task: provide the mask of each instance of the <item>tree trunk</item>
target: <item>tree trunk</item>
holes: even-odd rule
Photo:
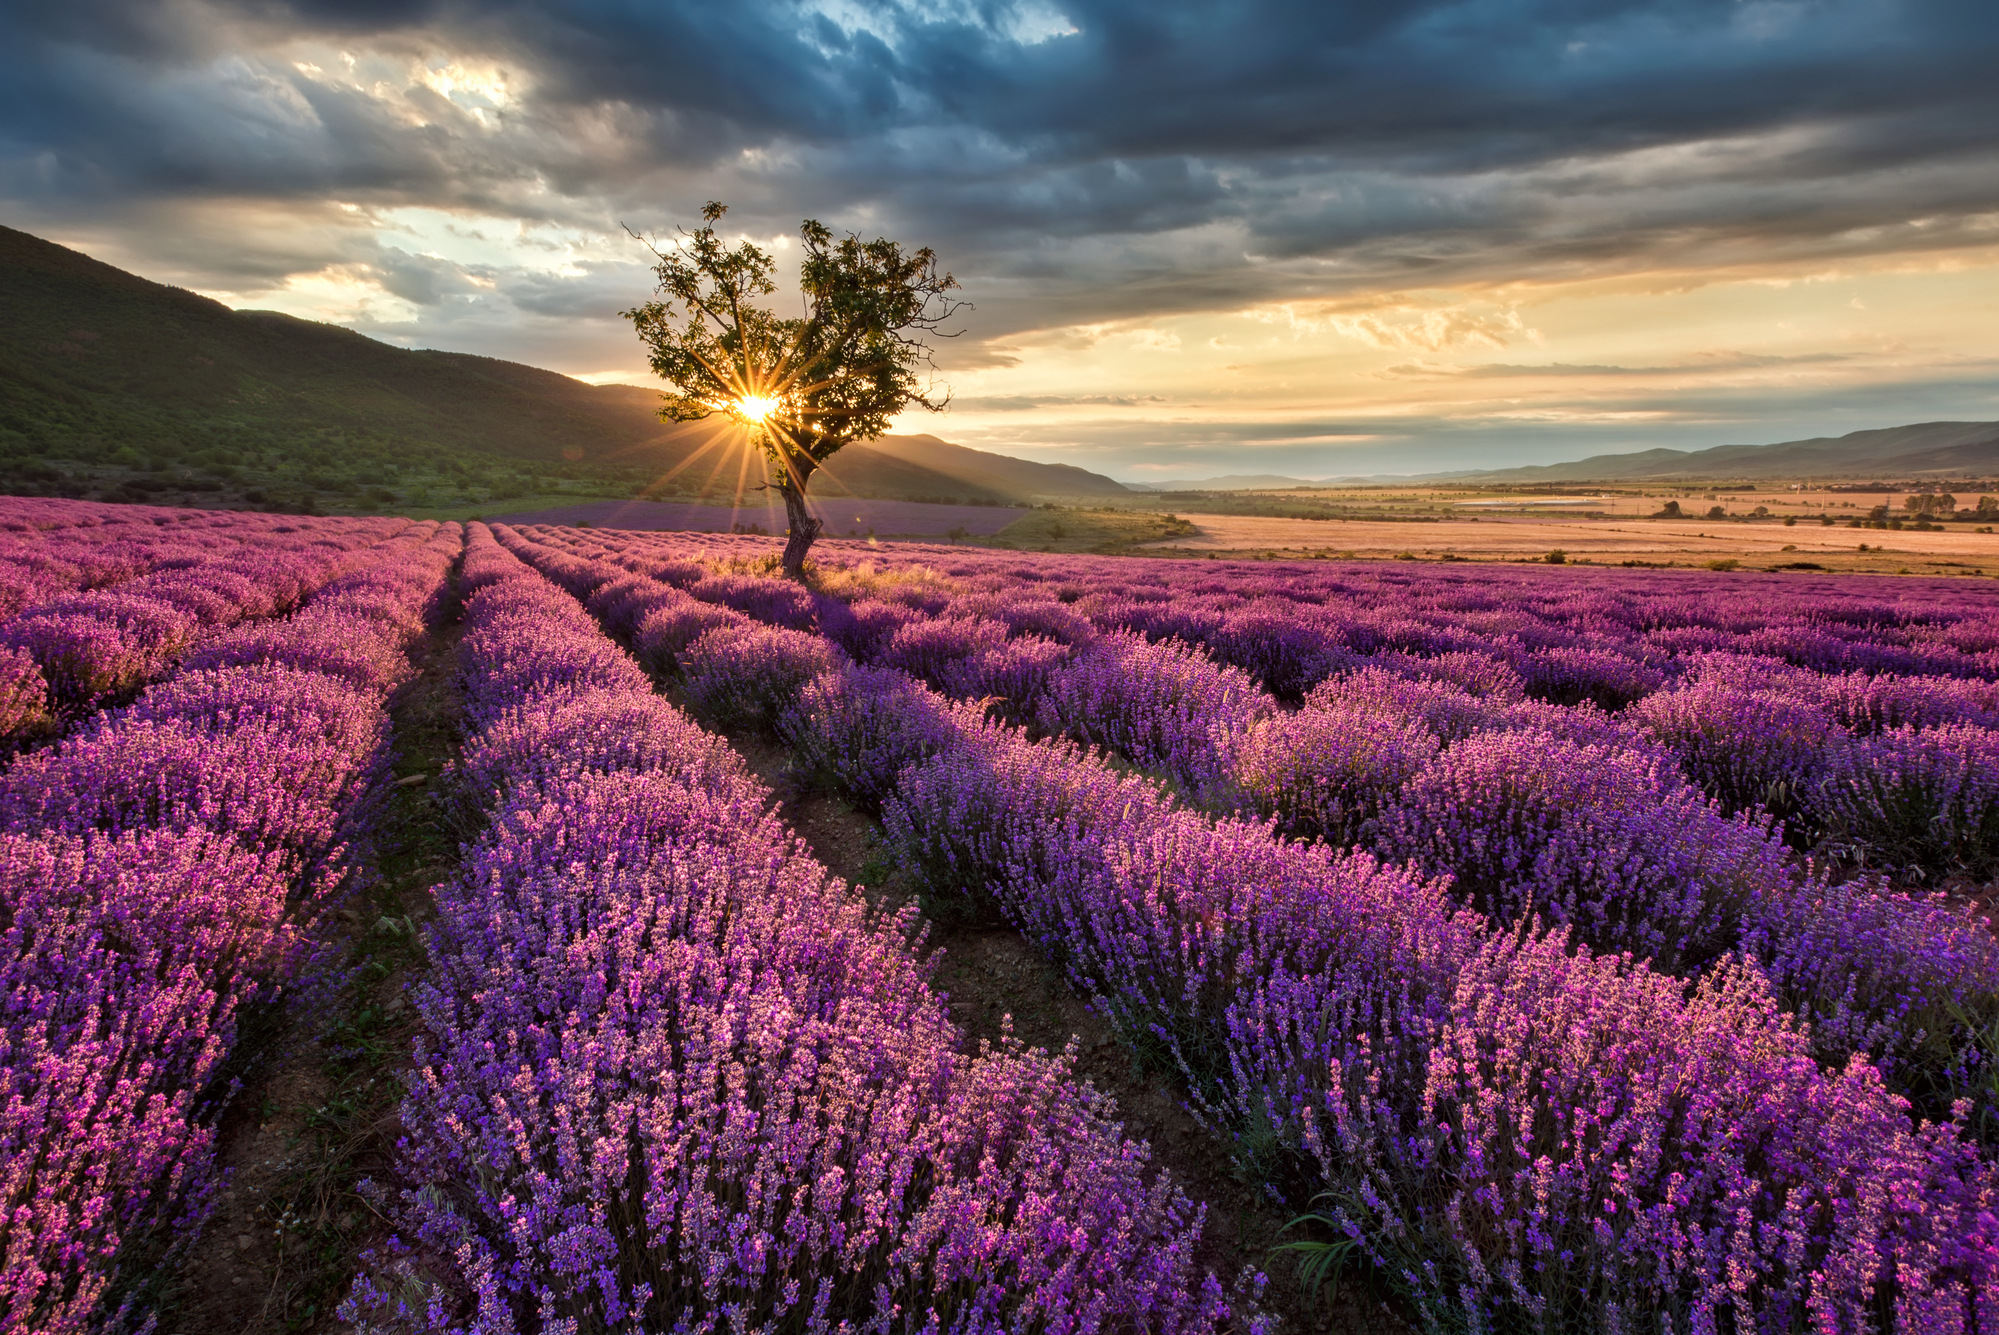
[[[806,504],[805,487],[811,473],[801,470],[801,475],[795,477],[788,475],[782,476],[774,483],[785,501],[788,535],[782,558],[782,569],[787,578],[803,580],[803,566],[810,547],[823,529],[823,522],[811,515]]]

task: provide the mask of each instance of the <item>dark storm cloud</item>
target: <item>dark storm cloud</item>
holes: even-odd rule
[[[1277,0],[1170,4],[1147,0],[959,4],[535,2],[83,0],[0,10],[0,195],[31,216],[158,201],[420,204],[594,228],[683,222],[711,195],[736,204],[731,220],[769,235],[811,216],[928,242],[978,291],[977,340],[1034,328],[1418,286],[1853,256],[1988,243],[1999,202],[1999,7],[1985,0]],[[411,71],[447,58],[478,59],[515,76],[520,95],[493,107],[430,88]],[[520,310],[558,316],[598,300],[587,277],[565,299],[551,280],[510,284]],[[397,260],[394,291],[427,305],[466,280]],[[1001,356],[972,345],[951,354],[969,365]],[[379,263],[357,238],[349,261]]]
[[[581,277],[560,277],[544,274],[515,275],[506,283],[506,294],[517,308],[541,316],[586,319],[613,319],[617,310],[635,305],[650,280],[639,265],[617,266],[588,266]]]

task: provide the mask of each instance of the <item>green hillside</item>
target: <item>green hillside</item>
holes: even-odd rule
[[[186,503],[442,513],[499,501],[513,508],[604,495],[727,496],[763,480],[753,460],[746,471],[739,442],[706,425],[674,426],[656,420],[657,392],[624,385],[594,387],[553,372],[475,355],[395,348],[344,329],[271,312],[236,311],[199,295],[144,279],[23,232],[0,227],[0,491]],[[924,437],[892,438],[843,450],[822,488],[856,495],[1004,503],[1058,496],[1122,494],[1118,483],[1083,470],[1003,458]]]

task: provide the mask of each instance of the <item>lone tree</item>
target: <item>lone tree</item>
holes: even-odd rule
[[[672,388],[659,414],[664,421],[690,422],[725,413],[749,431],[769,462],[770,483],[784,498],[789,534],[782,560],[787,576],[801,578],[806,554],[823,527],[806,506],[806,485],[821,465],[848,442],[877,436],[911,403],[935,412],[948,406],[949,393],[937,398],[926,377],[933,355],[925,340],[965,304],[946,295],[959,286],[928,247],[907,254],[893,240],[835,236],[810,218],[800,226],[804,255],[798,280],[806,308],[803,317],[783,318],[755,302],[775,292],[773,256],[747,240],[728,250],[714,232],[727,207],[712,201],[703,210],[705,225],[667,252],[647,243],[656,257],[659,298],[625,314],[649,350],[652,369]]]

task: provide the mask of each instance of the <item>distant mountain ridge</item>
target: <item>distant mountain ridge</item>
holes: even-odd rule
[[[1889,478],[1912,480],[1924,477],[1999,476],[1999,422],[1931,422],[1765,445],[1726,445],[1693,452],[1659,448],[1625,454],[1601,454],[1570,462],[1492,470],[1460,470],[1410,475],[1343,476],[1309,479],[1263,474],[1123,484],[1132,491],[1271,490],[1305,486],[1452,482],[1501,484],[1780,478]]]
[[[337,470],[346,458],[328,442],[360,440],[372,462],[427,448],[527,462],[614,465],[656,476],[737,479],[739,456],[730,452],[726,470],[713,469],[715,424],[673,425],[657,420],[658,392],[627,385],[593,386],[544,369],[476,355],[395,347],[345,329],[268,311],[236,310],[192,292],[154,282],[21,231],[0,226],[0,454],[110,466],[121,449],[144,455],[170,441],[176,461],[216,445],[232,456],[271,448],[310,456]],[[1004,502],[1130,494],[1111,478],[1066,465],[1037,463],[949,444],[931,436],[894,436],[844,448],[820,486],[853,494]]]
[[[1124,487],[1109,477],[1072,465],[1029,461],[950,443],[930,434],[890,435],[847,446],[831,459],[832,479],[857,492],[866,476],[890,478],[892,464],[934,476],[941,475],[966,488],[981,489],[996,496],[1070,498],[1128,495]],[[912,475],[905,490],[921,490],[929,485]]]
[[[1599,455],[1568,463],[1454,474],[1453,480],[1500,483],[1516,482],[1661,481],[1719,478],[1919,478],[1923,476],[1991,476],[1999,473],[1999,422],[1931,422],[1765,445],[1727,445],[1696,451],[1656,449],[1628,454]]]
[[[1267,474],[1245,475],[1232,474],[1197,480],[1172,479],[1153,483],[1124,483],[1132,491],[1167,492],[1197,490],[1266,490],[1318,485],[1314,480]]]

